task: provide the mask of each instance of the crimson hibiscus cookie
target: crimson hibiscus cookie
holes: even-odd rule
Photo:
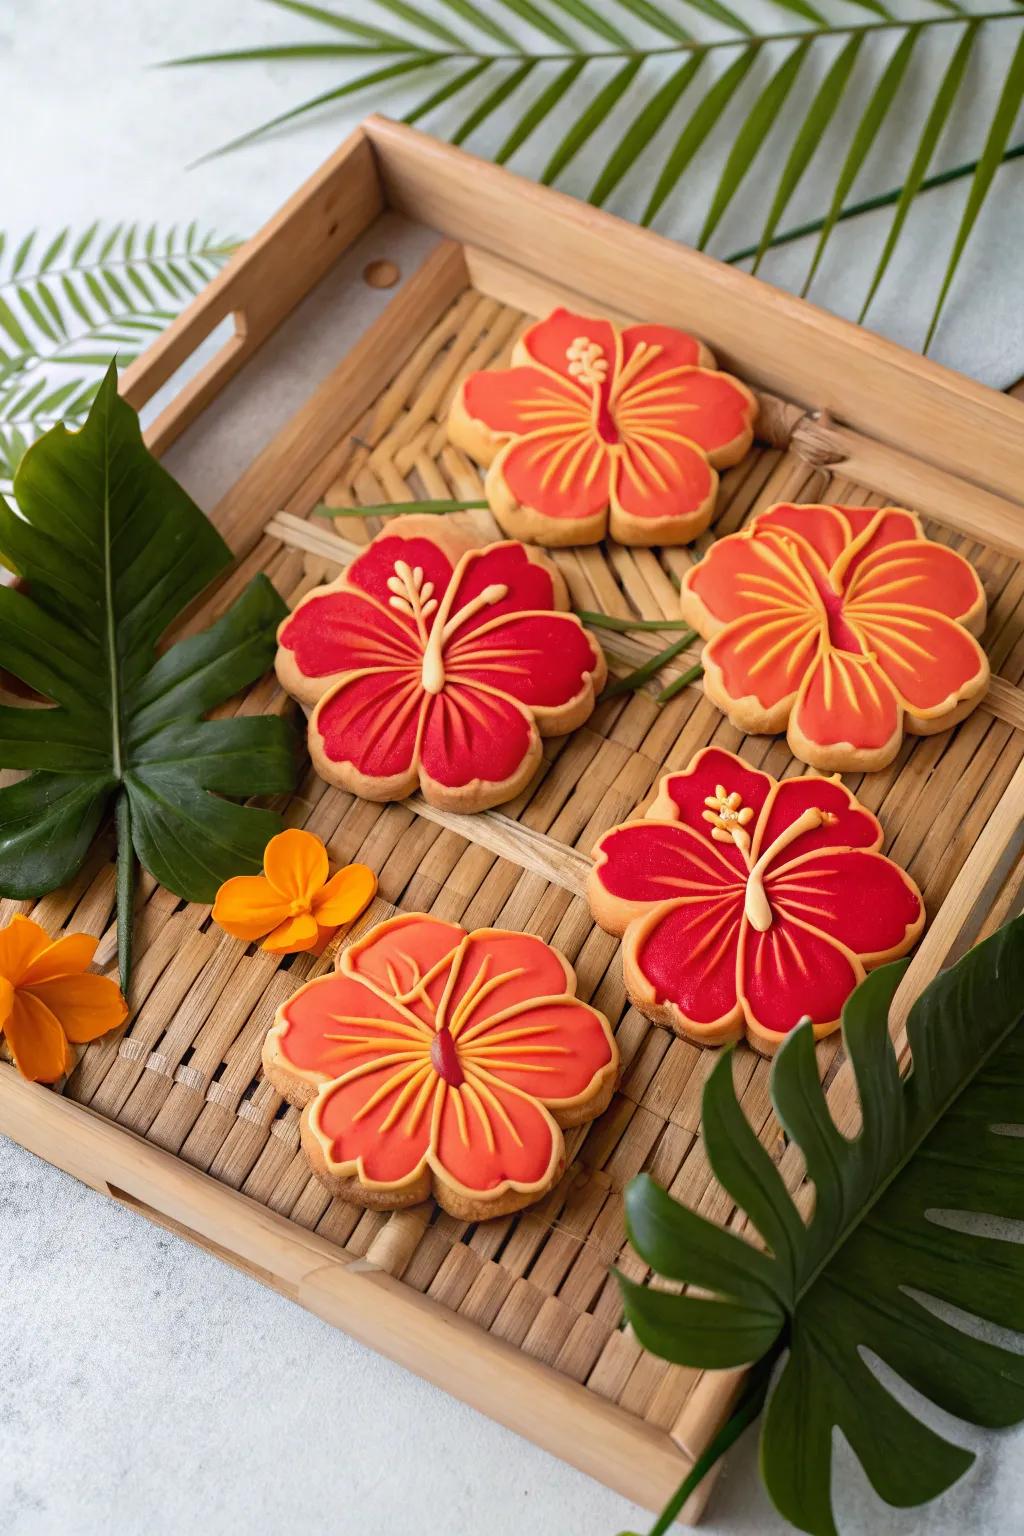
[[[266,1076],[291,1103],[304,1107],[300,1137],[314,1173],[338,1196],[365,1206],[389,1210],[417,1203],[432,1195],[449,1214],[468,1221],[506,1214],[538,1200],[555,1184],[565,1169],[564,1128],[591,1120],[608,1106],[618,1077],[619,1055],[607,1018],[575,997],[575,974],[565,957],[536,937],[497,929],[472,930],[422,914],[402,914],[377,926],[341,954],[335,974],[308,982],[280,1009],[262,1053]]]
[[[701,1044],[719,1044],[745,1035],[756,1049],[770,1055],[802,1017],[809,1017],[819,1038],[838,1028],[843,1004],[870,968],[906,954],[921,932],[926,914],[914,881],[881,852],[882,826],[839,780],[810,776],[779,781],[720,748],[706,748],[697,753],[686,771],[665,775],[646,817],[613,828],[598,841],[587,894],[599,925],[622,936],[625,983],[632,1002],[650,1018]]]
[[[902,509],[780,504],[757,516],[746,529],[718,540],[682,581],[682,614],[708,641],[703,654],[706,694],[744,732],[783,732],[795,756],[822,770],[876,771],[893,761],[905,733],[934,734],[963,720],[985,696],[990,676],[987,657],[975,638],[985,626],[986,598],[975,570],[960,554],[927,539],[915,514]]]
[[[451,440],[488,469],[484,490],[496,518],[506,533],[548,546],[597,543],[605,534],[630,545],[676,544],[692,540],[707,527],[714,509],[719,469],[737,463],[750,447],[758,404],[750,391],[730,375],[717,371],[710,351],[687,333],[662,325],[633,325],[621,330],[607,319],[579,315],[560,308],[525,332],[513,351],[512,368],[473,373],[463,382],[453,401],[448,424]]]
[[[565,581],[545,556],[512,540],[475,548],[431,517],[397,518],[335,582],[309,592],[279,628],[276,670],[283,687],[311,709],[308,744],[315,767],[324,778],[371,800],[400,799],[419,786],[429,803],[450,810],[477,811],[514,797],[529,782],[541,760],[541,737],[568,733],[588,719],[607,674],[603,652],[571,612]]]

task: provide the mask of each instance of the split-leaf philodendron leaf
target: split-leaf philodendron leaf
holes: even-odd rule
[[[628,1232],[638,1253],[660,1276],[701,1288],[701,1297],[651,1289],[620,1276],[628,1318],[644,1346],[668,1359],[695,1367],[737,1367],[786,1355],[765,1407],[761,1441],[761,1470],[772,1500],[793,1525],[816,1536],[835,1536],[830,1490],[833,1428],[839,1427],[883,1500],[905,1508],[934,1498],[960,1477],[974,1457],[936,1433],[889,1392],[863,1356],[868,1351],[943,1410],[982,1427],[1004,1427],[1024,1420],[1024,1354],[981,1339],[936,1313],[935,1301],[1002,1328],[1024,1331],[1024,1246],[945,1221],[936,1210],[1012,1219],[1024,1216],[1024,919],[1018,917],[931,982],[907,1020],[912,1070],[901,1079],[888,1030],[888,1009],[907,962],[879,968],[860,985],[843,1010],[843,1038],[857,1081],[864,1125],[855,1139],[842,1136],[831,1118],[819,1080],[811,1028],[801,1024],[781,1047],[772,1070],[771,1094],[779,1122],[804,1155],[815,1193],[814,1214],[805,1226],[773,1160],[754,1134],[736,1099],[729,1053],[718,1062],[703,1092],[703,1126],[707,1153],[714,1175],[761,1232],[766,1252],[678,1204],[646,1175],[632,1182],[627,1193]]]
[[[0,559],[23,579],[19,587],[0,585],[0,662],[54,707],[0,707],[0,767],[29,770],[26,777],[0,790],[0,894],[34,898],[68,881],[81,866],[100,826],[116,802],[120,869],[118,914],[122,985],[127,984],[131,850],[160,883],[187,900],[210,901],[224,878],[259,867],[266,842],[280,826],[274,813],[222,799],[285,791],[294,783],[296,756],[292,728],[279,717],[237,716],[208,722],[202,716],[263,674],[273,663],[276,627],[287,608],[266,578],[258,575],[216,624],[158,654],[157,644],[175,619],[231,561],[230,551],[207,518],[144,446],[136,413],[118,396],[116,370],[112,364],[80,433],[56,426],[28,450],[14,481],[19,514],[0,498]]]

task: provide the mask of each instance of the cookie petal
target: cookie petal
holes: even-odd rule
[[[743,450],[750,442],[755,405],[749,392],[726,374],[697,367],[668,367],[658,370],[659,358],[650,368],[645,370],[619,394],[615,403],[616,421],[624,438],[639,433],[655,435],[665,432],[678,435],[712,456],[729,449]]]
[[[507,694],[532,709],[557,709],[580,699],[600,665],[593,641],[575,617],[557,613],[527,613],[496,621],[457,640],[444,652],[445,675],[453,682],[472,683]]]
[[[611,496],[613,512],[620,512],[632,519],[677,519],[702,513],[708,506],[717,486],[717,477],[705,456],[694,443],[678,433],[634,417],[632,413],[622,423],[622,439],[613,477]]]
[[[366,936],[348,947],[342,954],[340,968],[344,972],[363,979],[393,997],[398,999],[433,1029],[438,1005],[447,983],[450,965],[466,932],[460,925],[417,913],[403,913],[374,927]]]
[[[987,657],[972,635],[961,625],[942,614],[918,608],[907,612],[858,607],[855,621],[866,647],[876,655],[878,665],[911,713],[920,718],[934,718],[947,712],[963,699],[981,692],[989,676]]]
[[[556,997],[526,1002],[522,1006],[466,1030],[459,1038],[459,1060],[467,1074],[480,1069],[551,1107],[563,1108],[586,1103],[616,1069],[618,1057],[607,1021],[600,1013],[574,998]]]
[[[764,887],[773,912],[798,921],[836,940],[870,965],[905,952],[923,923],[923,903],[915,885],[899,867],[878,852],[837,848],[816,851],[787,862],[766,877]]]
[[[539,738],[527,712],[506,695],[474,686],[449,681],[441,693],[430,698],[423,732],[420,756],[422,776],[440,789],[457,790],[476,785],[498,787],[516,783],[526,765],[533,757],[539,758]]]
[[[312,595],[301,603],[281,628],[279,641],[304,679],[322,680],[325,689],[332,680],[353,672],[382,668],[415,669],[420,663],[423,649],[410,619],[396,610],[372,603],[356,592],[340,590]]]
[[[468,416],[497,435],[524,436],[539,429],[564,426],[567,431],[589,420],[589,408],[578,386],[530,365],[511,368],[480,371],[469,376],[463,385],[462,406]]]
[[[434,1099],[441,1087],[428,1059],[383,1065],[377,1069],[322,1089],[310,1112],[310,1128],[322,1145],[330,1173],[340,1177],[356,1175],[367,1188],[398,1189],[416,1180],[424,1169],[431,1138]]]
[[[277,1054],[285,1066],[309,1081],[322,1082],[350,1077],[354,1073],[401,1066],[427,1055],[433,1030],[410,1015],[409,1010],[381,995],[358,979],[341,971],[306,983],[281,1009],[272,1036]]]
[[[560,1130],[547,1108],[476,1067],[469,1071],[461,1088],[441,1090],[436,1109],[436,1126],[430,1162],[439,1183],[461,1196],[495,1198],[511,1188],[526,1194],[540,1193],[554,1181],[564,1164],[564,1141]]]
[[[572,430],[517,439],[501,451],[489,474],[502,481],[515,504],[569,525],[594,517],[608,509],[610,493],[610,457],[607,446],[588,423]]]
[[[779,862],[786,863],[819,849],[840,847],[879,849],[883,839],[882,828],[876,817],[862,806],[842,783],[813,775],[781,781],[771,795],[765,816],[759,824],[752,853],[756,857],[788,829],[808,809],[817,809],[827,812],[830,819],[825,825],[803,832],[788,844]]]
[[[898,699],[887,678],[871,659],[836,650],[824,650],[804,677],[791,720],[801,746],[834,760],[837,749],[852,749],[856,753],[877,753],[889,760],[898,748],[902,726],[902,711]]]
[[[425,698],[419,673],[384,671],[355,676],[335,685],[318,704],[310,720],[310,738],[329,765],[349,765],[366,779],[384,781],[385,785],[414,776],[420,721]]]
[[[776,1045],[805,1017],[809,1017],[820,1034],[839,1028],[843,1004],[865,975],[862,964],[846,950],[819,931],[776,912],[769,928],[761,933],[744,924],[740,963],[741,986],[748,1024],[761,1044]]]
[[[640,1002],[660,1011],[667,1006],[685,1031],[714,1042],[738,1036],[740,1031],[737,983],[737,966],[743,910],[742,890],[699,901],[675,901],[666,903],[628,929],[624,950],[629,991],[643,994]]]

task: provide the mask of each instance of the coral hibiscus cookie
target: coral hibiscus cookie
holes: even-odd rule
[[[743,732],[786,733],[795,756],[822,770],[876,771],[894,760],[905,732],[929,735],[960,722],[980,701],[989,686],[989,663],[975,637],[985,625],[986,601],[977,573],[961,555],[926,538],[915,513],[900,509],[787,504],[772,507],[740,532],[720,539],[682,581],[682,614],[708,641],[703,654],[706,694]]]
[[[513,541],[473,548],[433,518],[399,518],[365,550],[336,582],[309,592],[278,630],[277,673],[284,687],[312,710],[308,737],[313,763],[324,778],[371,800],[400,799],[419,786],[429,803],[451,810],[475,812],[513,797],[529,782],[541,759],[541,737],[567,733],[588,719],[607,673],[603,652],[571,612],[564,580],[546,557]]]
[[[751,392],[733,377],[717,371],[710,351],[688,334],[663,325],[633,325],[621,330],[608,320],[558,310],[523,333],[513,352],[511,368],[473,373],[461,384],[448,417],[450,439],[488,469],[485,490],[494,514],[506,533],[551,546],[597,543],[606,533],[630,545],[677,544],[693,539],[708,526],[714,507],[720,468],[738,463],[750,446],[758,406]]]
[[[575,973],[563,956],[536,937],[494,929],[473,931],[421,914],[403,914],[379,925],[341,954],[336,974],[308,982],[279,1011],[262,1053],[266,1075],[291,1103],[304,1107],[300,1138],[313,1170],[334,1194],[368,1207],[394,1209],[423,1201],[432,1193],[447,1212],[466,1221],[510,1213],[542,1197],[566,1168],[563,1128],[590,1121],[608,1106],[618,1077],[619,1055],[606,1017],[575,997]]]
[[[881,853],[881,825],[838,780],[810,776],[778,781],[719,748],[704,748],[685,771],[664,776],[646,817],[610,829],[597,844],[588,893],[595,919],[610,932],[623,935],[624,978],[631,1000],[650,1018],[701,1044],[719,1044],[746,1035],[756,1049],[770,1055],[801,1018],[810,1017],[817,1037],[837,1029],[843,1004],[870,968],[906,954],[920,933],[925,917],[921,895],[906,873]]]

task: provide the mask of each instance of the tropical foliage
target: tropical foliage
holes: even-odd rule
[[[119,223],[104,228],[98,221],[77,234],[67,227],[48,240],[35,231],[18,240],[0,232],[0,481],[10,483],[27,446],[59,420],[73,427],[81,426],[114,354],[123,368],[172,320],[182,305],[208,282],[232,251],[234,243],[201,231],[195,222],[183,230]]]
[[[259,868],[267,840],[280,829],[280,819],[269,810],[236,804],[236,799],[290,790],[298,760],[292,728],[277,716],[228,716],[210,722],[202,717],[267,671],[274,661],[276,627],[288,610],[265,576],[256,576],[214,626],[157,652],[165,631],[233,558],[211,523],[145,447],[136,414],[118,395],[116,368],[111,364],[80,432],[57,425],[28,449],[15,476],[16,512],[0,497],[0,559],[21,578],[17,586],[0,585],[0,641],[5,667],[33,695],[25,704],[0,706],[0,767],[28,772],[0,790],[0,895],[33,898],[64,884],[78,872],[110,811],[115,811],[118,845],[118,928],[123,990],[127,987],[134,854],[160,883],[186,900],[211,902],[227,877]]]
[[[853,1139],[839,1133],[820,1085],[811,1026],[799,1025],[779,1051],[772,1072],[771,1097],[779,1123],[802,1153],[815,1195],[813,1216],[805,1225],[778,1169],[738,1106],[729,1054],[722,1054],[703,1092],[703,1127],[707,1156],[717,1178],[762,1235],[763,1250],[680,1205],[645,1175],[626,1192],[629,1233],[637,1253],[676,1289],[655,1289],[620,1276],[628,1318],[643,1345],[669,1360],[708,1369],[755,1364],[744,1400],[701,1470],[766,1403],[761,1436],[761,1472],[776,1507],[799,1528],[818,1536],[835,1536],[830,1490],[833,1428],[839,1427],[882,1499],[902,1507],[923,1503],[949,1488],[974,1460],[969,1452],[941,1437],[885,1387],[863,1354],[869,1351],[928,1400],[962,1419],[991,1428],[1024,1420],[1024,1356],[1019,1347],[978,1337],[978,1318],[997,1328],[1024,1331],[1024,1247],[978,1227],[977,1217],[1024,1217],[1024,1020],[1024,918],[1017,918],[933,981],[912,1009],[907,1026],[913,1068],[901,1079],[888,1028],[888,1009],[907,962],[878,969],[852,994],[843,1014],[843,1039],[856,1079],[863,1126]],[[654,1529],[663,1533],[697,1480],[691,1476]],[[770,1368],[784,1354],[784,1362],[769,1392]],[[678,1286],[700,1287],[700,1295],[679,1293]]]
[[[882,0],[764,0],[755,23],[719,0],[376,0],[381,22],[354,19],[347,8],[294,0],[268,0],[320,29],[298,42],[202,54],[172,61],[176,65],[336,59],[345,71],[338,82],[223,146],[230,150],[333,104],[360,95],[376,108],[396,89],[413,99],[404,116],[463,145],[500,121],[501,133],[492,158],[503,165],[533,140],[551,141],[539,179],[554,183],[601,131],[611,148],[589,190],[590,201],[603,206],[633,177],[649,188],[640,221],[650,225],[724,127],[731,145],[700,228],[699,247],[710,245],[731,205],[758,169],[775,187],[757,239],[733,258],[752,257],[755,270],[770,246],[816,231],[804,292],[817,273],[837,221],[865,207],[894,206],[862,313],[867,312],[891,262],[913,201],[931,185],[959,176],[969,177],[969,189],[924,345],[929,344],[965,248],[1001,162],[1024,149],[1010,142],[1024,95],[1024,15],[1017,0],[1003,0],[973,12],[954,0],[923,0],[925,10],[907,18]],[[941,143],[976,84],[973,66],[982,34],[997,29],[1006,69],[978,159],[934,174]],[[883,130],[912,97],[919,108],[901,184],[859,205],[848,202]],[[787,210],[830,128],[842,139],[831,197],[819,220],[792,232],[782,228]],[[955,44],[939,72],[922,58],[926,37],[948,33]],[[807,104],[785,113],[786,141],[773,137],[769,164],[764,141],[792,100]],[[567,109],[556,133],[548,120],[563,103]],[[891,39],[888,52],[866,45]]]

